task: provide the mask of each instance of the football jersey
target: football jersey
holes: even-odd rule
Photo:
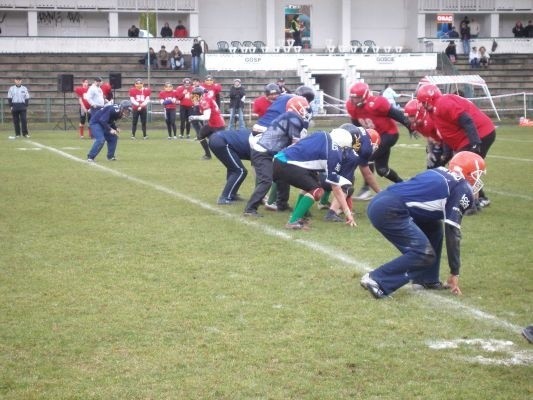
[[[112,92],[112,88],[110,84],[108,83],[102,83],[100,87],[101,89],[105,100],[109,101],[114,98],[113,97]]]
[[[263,116],[272,103],[265,95],[264,95],[255,99],[253,103],[253,113],[257,114],[259,118]]]
[[[79,87],[74,88],[74,92],[75,92],[78,98],[81,98],[84,106],[87,110],[91,107],[86,98],[85,95],[87,92],[89,88],[89,86],[85,87],[81,86],[77,86]]]
[[[297,113],[290,111],[283,113],[275,119],[261,136],[257,143],[260,146],[266,150],[272,155],[292,144],[295,139],[299,139],[302,131],[306,126],[305,122]],[[255,150],[262,151],[259,147]]]
[[[265,127],[269,127],[270,125],[277,117],[286,112],[286,105],[289,99],[293,97],[293,95],[288,94],[284,94],[277,97],[271,104],[268,108],[266,112],[257,120],[257,124]]]
[[[308,170],[319,171],[325,172],[326,178],[326,182],[337,186],[341,180],[340,172],[342,168],[343,160],[342,150],[338,148],[338,146],[332,142],[330,135],[322,131],[317,131],[276,154],[274,158],[281,162],[292,164]]]
[[[438,142],[443,141],[437,133],[436,128],[430,113],[424,113],[424,116],[420,119],[416,119],[416,131],[425,137],[430,138]]]
[[[115,122],[122,117],[120,106],[115,104],[109,104],[94,112],[90,120],[90,125],[94,125],[98,124],[102,126],[102,127],[106,133],[110,133],[111,128],[116,129],[116,125]]]
[[[451,173],[444,167],[431,169],[421,173],[406,181],[394,184],[384,189],[399,196],[408,208],[410,214],[413,219],[422,221],[435,220],[444,220],[444,222],[456,227],[460,228],[463,213],[474,203],[474,197],[472,189],[466,180]]]
[[[200,100],[199,105],[199,110],[202,115],[204,111],[211,109],[210,117],[207,122],[210,127],[217,128],[224,127],[225,123],[218,106],[214,99],[208,95],[204,95]]]
[[[150,99],[151,92],[151,88],[142,87],[144,88],[139,89],[134,86],[130,88],[129,92],[130,100],[134,106],[146,106]]]
[[[159,93],[159,99],[163,101],[163,105],[165,109],[177,109],[177,95],[175,90],[166,91],[168,90],[164,90]],[[176,102],[173,102],[172,100],[176,101]]]
[[[210,138],[210,143],[215,135],[223,139],[232,150],[238,155],[241,160],[250,160],[250,157],[249,132],[248,130],[239,130],[235,131],[225,130],[221,130],[212,134]]]
[[[459,118],[461,114],[466,113],[471,117],[477,130],[480,140],[494,131],[495,127],[489,117],[470,101],[460,96],[451,94],[446,94],[437,99],[432,112],[432,117],[439,136],[453,151],[457,150],[469,145],[470,143],[466,134],[459,124]]]
[[[180,105],[184,107],[193,107],[193,103],[191,98],[192,94],[193,87],[191,86],[182,86],[184,85],[180,86],[176,89],[176,95],[179,101],[180,101]]]
[[[387,99],[381,96],[370,96],[362,107],[358,107],[349,100],[346,101],[346,110],[352,120],[356,121],[363,127],[367,129],[375,129],[380,135],[386,133],[394,135],[394,134],[398,135],[398,128],[396,122],[388,116],[391,106]]]

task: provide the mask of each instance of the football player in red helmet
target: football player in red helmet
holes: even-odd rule
[[[345,102],[346,110],[350,117],[352,124],[368,129],[374,129],[381,135],[381,142],[379,147],[373,154],[370,161],[373,161],[374,165],[370,164],[372,169],[374,166],[379,176],[384,177],[393,182],[399,182],[403,181],[396,171],[389,167],[389,160],[391,152],[391,148],[396,144],[399,136],[399,131],[396,122],[398,122],[405,126],[411,134],[411,124],[400,109],[391,105],[389,101],[383,96],[375,96],[371,94],[368,84],[361,82],[356,82],[350,89],[349,99]],[[364,184],[356,198],[362,200],[367,200],[373,196],[367,184]]]
[[[455,94],[442,94],[436,85],[425,85],[418,88],[417,98],[429,113],[442,141],[456,153],[467,150],[479,154],[485,158],[496,137],[496,129],[490,118],[473,103],[467,99]],[[482,189],[479,194],[478,209],[488,206],[490,202]]]
[[[361,286],[367,290],[377,299],[387,297],[399,288],[411,281],[416,288],[429,290],[450,289],[453,294],[462,294],[459,287],[461,226],[462,216],[475,205],[475,191],[482,187],[481,175],[485,173],[485,163],[479,155],[469,152],[460,152],[450,162],[450,170],[442,167],[425,171],[406,181],[391,185],[379,193],[372,199],[367,208],[368,217],[374,227],[403,254],[361,277]],[[439,279],[441,253],[445,236],[450,274],[446,284],[441,283]]]

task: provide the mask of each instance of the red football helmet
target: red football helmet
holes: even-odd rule
[[[308,119],[309,115],[309,111],[310,107],[307,99],[301,96],[295,96],[288,100],[286,107],[286,111],[292,111],[300,115],[303,119]]]
[[[434,107],[435,103],[442,95],[440,89],[435,85],[431,84],[427,84],[420,87],[417,92],[417,99],[425,109],[430,110]]]
[[[381,138],[379,134],[376,130],[372,129],[366,129],[366,131],[371,141],[373,152],[375,152],[379,146],[381,141]]]
[[[358,107],[362,107],[365,103],[370,94],[370,90],[369,85],[363,82],[356,82],[350,89],[350,98],[352,103]]]
[[[404,114],[408,117],[416,117],[417,113],[419,109],[420,105],[419,101],[416,99],[412,99],[406,103],[404,107]]]
[[[485,160],[479,155],[475,153],[467,151],[462,151],[453,156],[449,163],[449,170],[463,177],[472,187],[474,194],[478,193],[482,188],[484,184],[480,177],[486,173],[486,167]]]

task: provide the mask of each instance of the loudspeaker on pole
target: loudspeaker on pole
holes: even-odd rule
[[[74,75],[72,74],[59,74],[58,77],[58,92],[64,92],[62,93],[72,92],[74,89]]]
[[[122,78],[121,73],[110,73],[109,76],[109,82],[112,89],[120,89],[121,87],[121,80]]]

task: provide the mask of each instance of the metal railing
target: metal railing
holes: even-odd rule
[[[439,11],[452,12],[528,12],[533,10],[533,1],[529,0],[453,0],[418,0],[418,11],[432,13]]]
[[[41,10],[45,9],[50,10],[101,10],[121,12],[144,12],[146,11],[162,13],[167,12],[198,12],[198,4],[199,0],[57,0],[53,1],[37,0],[0,0],[0,9],[33,10]]]

